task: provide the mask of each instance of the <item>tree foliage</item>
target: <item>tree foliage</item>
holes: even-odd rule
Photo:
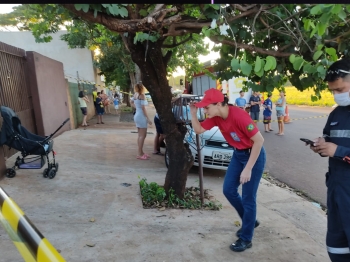
[[[99,24],[111,31],[119,34],[131,56],[142,72],[142,82],[150,92],[162,124],[169,152],[170,164],[164,187],[168,191],[171,186],[179,196],[183,196],[188,172],[193,160],[183,144],[184,128],[177,125],[171,110],[171,94],[167,84],[167,70],[173,67],[171,57],[177,58],[179,63],[184,59],[191,58],[193,62],[188,68],[196,67],[194,52],[186,45],[192,41],[200,43],[205,36],[221,46],[216,48],[222,54],[215,67],[221,80],[227,80],[234,76],[244,76],[248,78],[245,86],[261,91],[271,91],[289,81],[301,91],[313,87],[315,94],[312,99],[320,98],[320,91],[327,87],[323,81],[327,67],[342,56],[349,56],[349,39],[350,31],[348,18],[350,10],[349,5],[339,4],[225,4],[106,4],[67,4],[49,5],[29,5],[38,12],[33,17],[33,22],[26,23],[38,41],[49,41],[49,34],[58,30],[59,26],[74,19],[85,21],[92,24]]]

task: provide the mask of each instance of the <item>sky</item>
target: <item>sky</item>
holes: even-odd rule
[[[210,60],[214,60],[220,57],[218,52],[213,52],[211,51],[209,55],[203,56],[201,55],[198,57],[200,62],[202,62],[202,63]],[[0,13],[8,13],[13,11],[12,7],[19,5],[21,4],[0,4]],[[179,67],[178,67],[176,72],[173,73],[174,78],[175,77],[179,75],[185,75],[185,72]],[[209,49],[211,50],[214,45],[214,43],[207,38],[205,39],[205,43],[209,43]],[[18,31],[17,28],[11,28],[7,27],[6,30],[7,31],[11,30],[15,31]]]

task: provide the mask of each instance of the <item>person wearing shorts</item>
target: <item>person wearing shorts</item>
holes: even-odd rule
[[[118,111],[119,107],[119,97],[117,93],[115,93],[113,102],[115,110],[116,110],[116,115],[119,115]]]
[[[264,116],[263,123],[264,121],[265,132],[270,133],[268,132],[273,131],[273,129],[271,129],[271,124],[272,106],[272,102],[270,98],[271,98],[272,94],[270,92],[268,95],[268,98],[264,101],[263,106],[265,108],[263,112],[263,118]]]
[[[276,112],[278,121],[278,125],[279,131],[275,134],[280,136],[284,135],[284,124],[285,108],[286,104],[285,93],[282,91],[280,91],[280,97],[277,101],[276,106]]]
[[[104,112],[104,107],[102,99],[101,94],[99,91],[97,94],[98,95],[96,99],[96,108],[98,119],[98,120],[97,124],[104,124],[103,119],[103,115],[105,111]]]
[[[88,98],[84,93],[84,91],[80,91],[78,95],[78,99],[80,106],[81,111],[83,115],[83,117],[82,126],[84,127],[88,126],[86,121],[87,119],[87,104],[85,103],[89,103],[89,99]]]
[[[164,136],[162,128],[158,114],[156,112],[155,118],[154,116],[154,121],[156,129],[156,134],[154,140],[154,147],[153,154],[159,155],[163,155],[165,154],[161,153],[160,146],[161,144],[164,140]]]

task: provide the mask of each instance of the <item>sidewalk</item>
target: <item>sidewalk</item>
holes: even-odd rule
[[[59,164],[59,171],[54,179],[43,178],[41,170],[18,170],[16,177],[1,180],[0,185],[14,200],[38,229],[62,255],[68,261],[84,262],[109,261],[233,261],[241,262],[260,261],[285,262],[289,261],[318,262],[329,261],[325,246],[326,224],[326,216],[323,211],[294,193],[276,186],[262,179],[258,194],[258,218],[261,224],[255,231],[252,248],[240,253],[231,252],[229,245],[237,239],[235,233],[238,229],[234,223],[239,217],[222,194],[222,185],[225,172],[216,170],[204,169],[204,189],[211,189],[211,194],[222,203],[223,207],[220,211],[168,209],[164,211],[153,209],[143,209],[138,185],[139,177],[145,177],[148,181],[163,184],[167,170],[162,156],[152,155],[149,161],[136,160],[136,129],[134,123],[118,122],[116,115],[104,115],[105,125],[94,125],[96,119],[91,119],[87,129],[80,128],[66,132],[56,138],[54,146]],[[23,261],[4,229],[0,226],[0,261]],[[155,129],[153,125],[149,130],[145,143],[145,152],[152,153]],[[192,168],[187,181],[187,186],[198,185],[198,168]],[[150,117],[154,116],[154,109],[149,105]],[[12,157],[6,161],[8,166],[16,159]],[[124,187],[122,183],[130,183],[131,187]]]

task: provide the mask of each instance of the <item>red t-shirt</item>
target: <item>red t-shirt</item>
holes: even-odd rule
[[[252,148],[253,142],[250,138],[254,136],[259,130],[254,122],[251,118],[248,113],[240,108],[233,106],[229,106],[229,111],[227,119],[223,119],[217,116],[212,118],[208,118],[203,121],[201,125],[204,129],[209,130],[214,126],[218,126],[222,134],[228,143],[232,146],[238,149],[243,149]]]

